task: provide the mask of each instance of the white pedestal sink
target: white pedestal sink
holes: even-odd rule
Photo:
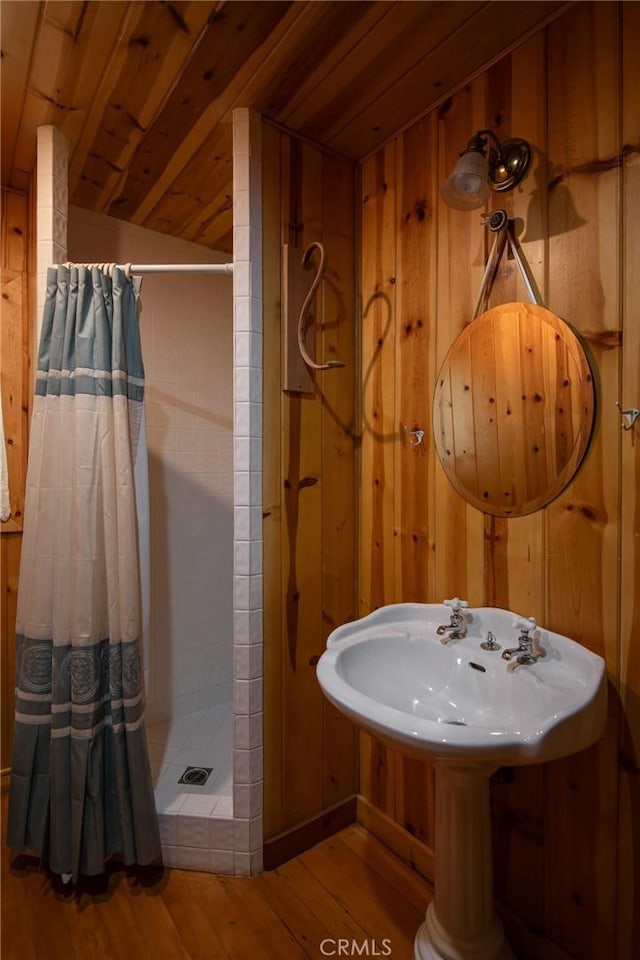
[[[466,635],[458,639],[437,635],[437,627],[447,624],[451,610],[440,604],[397,604],[380,609],[358,621],[340,627],[331,634],[317,668],[318,681],[327,697],[356,723],[392,746],[434,762],[436,772],[435,895],[415,939],[415,960],[513,960],[514,955],[506,942],[493,902],[489,797],[489,776],[499,766],[545,762],[586,748],[602,735],[606,714],[606,677],[604,660],[568,638],[542,629],[537,630],[533,663],[517,663],[518,650],[507,663],[502,654],[518,645],[513,613],[492,607],[466,611]],[[496,650],[481,648],[489,632],[495,636]]]

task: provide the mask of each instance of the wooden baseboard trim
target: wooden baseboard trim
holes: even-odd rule
[[[410,834],[399,824],[380,810],[360,794],[357,799],[357,819],[360,824],[393,852],[398,858],[433,885],[434,879],[434,866],[435,858],[434,851]]]
[[[297,856],[316,844],[356,821],[357,809],[357,799],[354,795],[316,816],[265,841],[263,849],[264,870],[272,870],[287,861]]]

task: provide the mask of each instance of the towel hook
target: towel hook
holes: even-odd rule
[[[411,431],[407,425],[403,425],[403,429],[408,437],[414,438],[408,441],[411,447],[417,447],[422,445],[425,434],[424,430],[417,428]]]
[[[640,409],[634,408],[623,410],[619,401],[615,401],[618,408],[623,419],[622,427],[626,431],[632,430],[636,422],[640,416]]]
[[[313,241],[305,249],[302,260],[303,267],[307,266],[315,249],[320,251],[320,260],[316,274],[309,290],[304,300],[300,313],[298,324],[298,346],[303,359],[306,365],[313,370],[323,370],[344,367],[344,362],[337,360],[332,360],[318,364],[310,356],[306,348],[305,339],[307,328],[305,321],[307,312],[324,275],[326,258],[323,245],[317,241]]]

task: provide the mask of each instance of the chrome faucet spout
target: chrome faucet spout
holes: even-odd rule
[[[537,628],[535,617],[517,618],[512,625],[519,631],[518,640],[518,647],[504,650],[501,657],[509,662],[515,655],[518,664],[532,664],[536,662],[538,651],[535,656],[533,650],[534,638]]]
[[[454,612],[451,616],[449,625],[440,625],[436,630],[437,635],[441,637],[441,643],[446,644],[453,640],[463,639],[466,635],[467,629],[467,623],[465,617],[458,612]],[[449,636],[445,636],[448,632]]]
[[[450,600],[444,600],[443,604],[451,609],[450,622],[448,625],[442,625],[436,628],[436,634],[443,639],[439,642],[446,644],[453,640],[463,639],[467,633],[467,615],[463,612],[468,606],[468,602],[460,599],[456,597]],[[450,635],[445,637],[448,632]]]
[[[515,656],[519,664],[531,664],[536,662],[536,658],[533,654],[532,650],[533,644],[531,638],[523,635],[519,637],[519,647],[506,649],[502,653],[502,658],[509,661]]]
[[[519,646],[518,648],[512,648],[504,650],[501,655],[504,660],[510,661],[514,655],[524,652]]]

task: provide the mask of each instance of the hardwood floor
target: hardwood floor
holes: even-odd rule
[[[320,960],[325,956],[387,956],[394,960],[411,960],[412,941],[431,896],[429,886],[360,826],[353,825],[271,872],[252,878],[229,878],[180,870],[134,870],[114,867],[108,874],[67,893],[52,876],[38,869],[35,859],[15,855],[2,843],[2,960],[195,960]],[[2,796],[2,832],[5,837],[6,795]],[[339,955],[338,940],[348,941]]]

